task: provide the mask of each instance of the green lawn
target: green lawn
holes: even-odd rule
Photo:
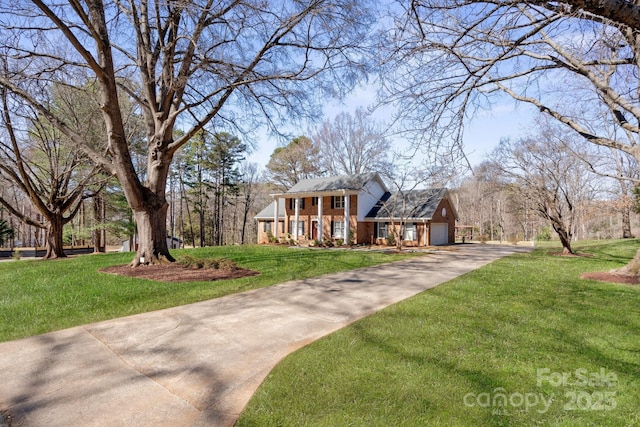
[[[298,351],[281,362],[260,387],[241,417],[238,426],[639,426],[640,420],[640,287],[602,283],[579,279],[580,272],[605,271],[622,265],[631,258],[640,244],[638,240],[578,244],[575,248],[594,257],[562,257],[551,255],[557,248],[540,249],[530,254],[515,254],[379,312]]]
[[[234,246],[226,247],[179,250],[171,252],[178,257],[184,254],[204,258],[229,257],[241,267],[260,271],[260,276],[210,282],[165,283],[141,279],[128,278],[97,272],[102,267],[129,263],[133,257],[132,253],[92,255],[51,261],[21,261],[0,263],[0,342],[97,321],[209,299],[296,279],[307,278],[327,273],[363,267],[402,259],[413,254],[396,254],[343,250],[315,250],[268,246]]]

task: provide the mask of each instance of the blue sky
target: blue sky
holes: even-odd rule
[[[538,112],[530,106],[505,99],[502,103],[496,104],[490,111],[484,111],[468,121],[466,125],[464,139],[465,151],[472,165],[477,165],[489,154],[502,138],[517,138],[527,133],[529,127],[533,125],[533,119]]]
[[[493,105],[490,110],[484,110],[476,113],[475,117],[468,119],[465,125],[464,144],[467,157],[472,165],[477,165],[489,154],[502,138],[516,138],[526,133],[527,127],[532,125],[536,110],[529,106],[517,103],[509,98],[504,97]],[[359,88],[343,102],[332,102],[327,104],[324,109],[324,119],[332,119],[340,112],[353,112],[359,107],[366,107],[375,101],[375,91]],[[264,133],[258,140],[254,152],[246,158],[251,162],[258,163],[260,170],[264,168],[275,148],[284,142]],[[374,119],[383,120],[389,111],[379,111],[374,114]],[[286,130],[298,136],[306,133],[306,128],[295,133],[295,129]]]

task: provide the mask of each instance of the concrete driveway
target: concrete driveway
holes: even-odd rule
[[[233,424],[263,379],[283,357],[309,343],[376,311],[512,253],[532,249],[512,246],[464,245],[453,251],[442,252],[411,260],[292,282],[203,302],[73,328],[0,344],[0,412],[10,416],[13,426],[229,426]]]

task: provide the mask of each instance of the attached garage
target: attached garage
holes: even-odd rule
[[[373,222],[364,237],[375,244],[386,244],[389,236],[395,228],[394,236],[402,235],[402,245],[407,246],[440,246],[451,245],[455,243],[455,227],[457,219],[457,214],[446,189],[438,189],[413,190],[403,193],[392,194],[388,192],[381,198],[365,217],[365,221]],[[404,223],[404,229],[399,225]]]
[[[430,245],[434,246],[445,245],[449,245],[448,232],[448,223],[430,223]]]

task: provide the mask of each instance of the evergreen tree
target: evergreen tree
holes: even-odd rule
[[[0,246],[4,246],[6,242],[7,242],[14,237],[14,229],[10,227],[4,219],[0,219]]]
[[[186,146],[183,153],[185,160],[184,181],[189,190],[188,194],[192,201],[193,212],[198,215],[199,223],[199,235],[200,245],[224,245],[225,213],[226,208],[232,206],[231,197],[238,193],[240,178],[238,167],[239,162],[243,160],[246,149],[246,145],[237,137],[225,132],[212,134],[208,132],[202,131]],[[213,206],[209,206],[211,200]]]

